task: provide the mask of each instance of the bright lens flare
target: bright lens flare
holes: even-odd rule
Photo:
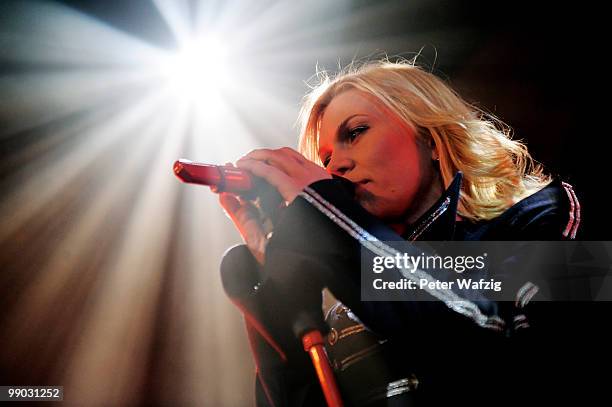
[[[219,41],[212,37],[192,42],[183,46],[178,53],[169,56],[164,69],[164,74],[178,97],[196,102],[203,102],[210,100],[212,96],[218,94],[229,81],[228,67],[226,63],[226,49]]]

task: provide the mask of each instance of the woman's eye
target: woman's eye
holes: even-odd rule
[[[363,133],[369,129],[369,125],[361,125],[355,127],[351,129],[347,129],[339,135],[339,141],[346,143],[352,143],[359,135]],[[324,168],[328,166],[331,160],[331,155],[321,159]]]
[[[353,141],[359,135],[364,132],[368,129],[368,126],[362,125],[363,126],[358,126],[348,131],[347,135],[348,140]]]

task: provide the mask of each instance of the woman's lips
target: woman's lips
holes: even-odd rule
[[[350,180],[354,187],[354,191],[357,196],[361,195],[365,193],[370,193],[367,188],[364,187],[372,181],[369,179],[363,179],[355,181]]]
[[[370,183],[370,180],[363,180],[355,183],[355,198],[362,204],[364,204],[375,201],[375,196],[372,192],[366,185]]]
[[[355,190],[358,192],[369,191],[367,190],[369,189],[364,186],[370,183],[370,180],[360,180],[362,181],[355,182]]]

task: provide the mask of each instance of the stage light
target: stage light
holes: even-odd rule
[[[227,51],[223,44],[215,37],[209,36],[184,44],[174,55],[169,55],[163,69],[164,74],[173,91],[181,98],[196,102],[203,102],[211,99],[211,96],[218,94],[229,81],[229,67],[227,63]]]
[[[151,0],[149,7],[155,7],[180,46],[172,52],[140,37],[154,23],[136,18],[128,24],[110,24],[56,1],[0,1],[0,60],[8,63],[0,78],[0,141],[9,148],[3,156],[3,192],[0,196],[0,214],[11,214],[0,224],[0,258],[7,305],[2,332],[11,332],[0,353],[0,364],[29,378],[63,384],[73,404],[152,404],[212,405],[219,406],[252,404],[250,370],[243,367],[252,362],[244,337],[242,319],[224,295],[218,276],[218,261],[227,247],[241,239],[208,189],[179,185],[169,169],[178,156],[216,164],[234,160],[252,148],[295,144],[294,125],[302,82],[324,51],[335,58],[339,51],[333,40],[344,23],[330,17],[338,7],[349,7],[349,1],[320,2],[324,9],[300,2],[230,2]],[[31,348],[47,350],[31,365]],[[41,327],[54,337],[41,335]],[[159,381],[163,387],[148,388]]]

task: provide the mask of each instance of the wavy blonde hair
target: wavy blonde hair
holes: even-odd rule
[[[462,217],[475,221],[495,218],[519,200],[539,190],[551,182],[550,176],[544,174],[542,167],[532,159],[525,144],[511,138],[510,129],[495,117],[466,102],[439,78],[415,65],[414,61],[391,62],[386,60],[358,64],[352,64],[331,78],[327,73],[318,73],[319,82],[305,98],[299,117],[300,127],[299,149],[308,159],[321,164],[317,153],[320,122],[323,112],[335,96],[348,89],[356,89],[374,96],[412,128],[417,135],[433,143],[439,155],[440,170],[444,184],[447,188],[457,172],[462,170],[464,177],[458,211]]]

